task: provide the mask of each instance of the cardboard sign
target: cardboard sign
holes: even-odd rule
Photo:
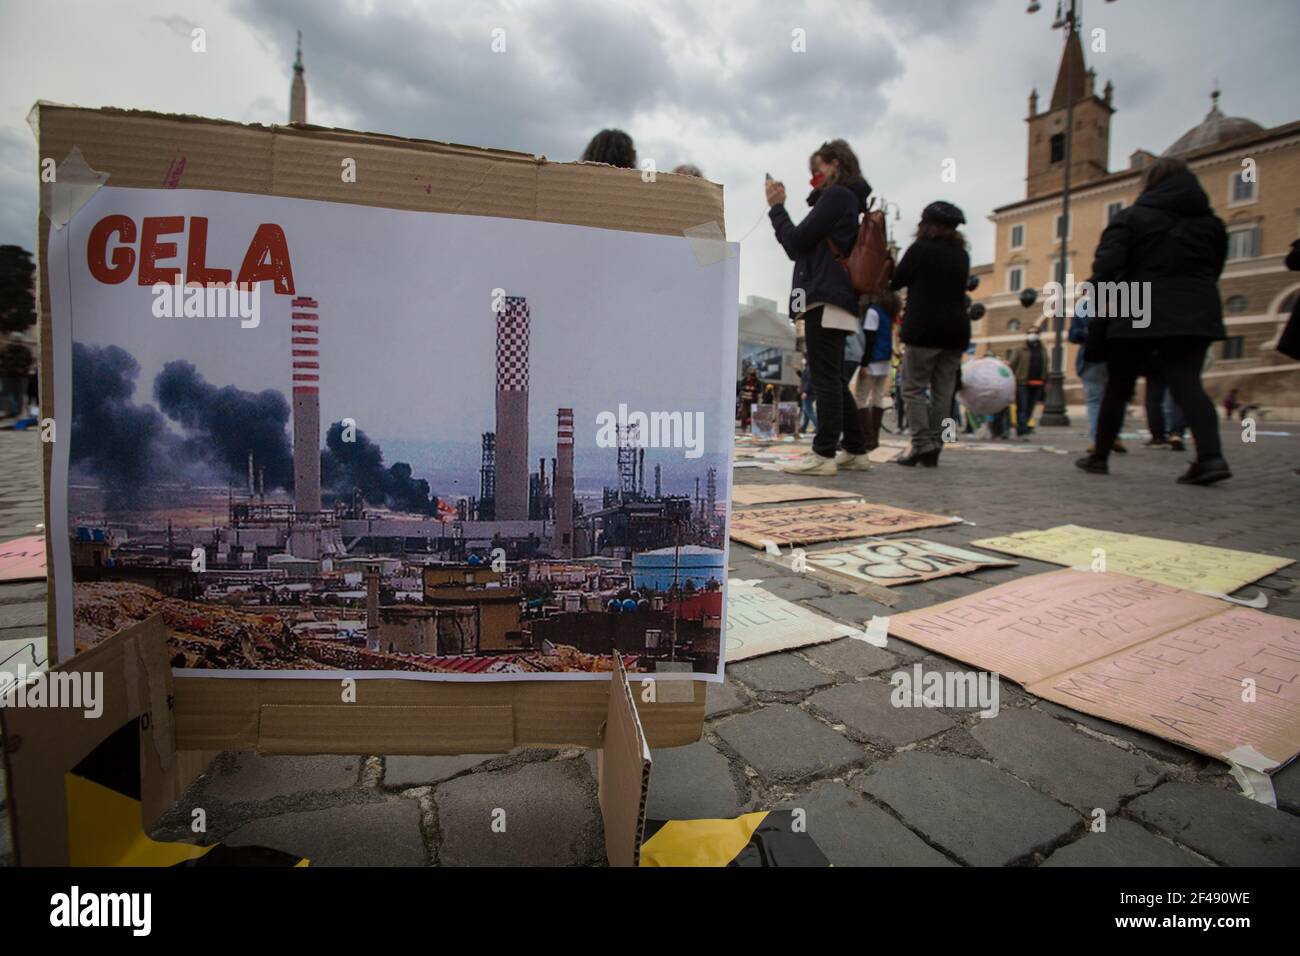
[[[1036,575],[967,597],[890,618],[890,634],[1017,681],[1035,695],[1163,738],[1219,759],[1269,772],[1300,753],[1300,622],[1241,608],[1161,583],[1121,574],[1067,570]]]
[[[959,518],[924,513],[864,502],[845,502],[756,510],[737,510],[732,517],[729,535],[734,539],[761,549],[768,540],[780,544],[799,544],[862,537],[948,525],[961,522]]]
[[[10,540],[0,543],[0,582],[19,581],[42,579],[46,578],[46,555],[45,540],[43,536],[37,535]]]
[[[772,440],[778,438],[778,410],[775,404],[756,404],[751,404],[751,435],[757,439]]]
[[[889,587],[957,574],[964,574],[984,568],[1013,566],[1015,562],[992,557],[919,538],[897,538],[860,544],[852,548],[811,552],[805,556],[808,566],[858,581],[879,584]]]
[[[725,503],[730,484],[731,385],[717,370],[735,350],[735,260],[700,264],[688,239],[550,223],[366,207],[231,192],[121,189],[110,184],[96,192],[50,245],[57,420],[69,422],[55,453],[54,484],[68,483],[68,507],[51,511],[52,554],[60,584],[72,586],[72,607],[57,614],[61,657],[86,646],[158,610],[174,629],[173,656],[181,670],[250,677],[277,669],[329,680],[357,677],[478,680],[606,679],[609,643],[640,654],[634,670],[648,669],[662,622],[648,622],[639,641],[609,623],[605,604],[578,600],[560,629],[523,617],[524,590],[474,571],[498,562],[522,581],[540,580],[545,566],[590,557],[631,559],[678,544],[725,553],[725,514],[709,512],[675,524],[669,512],[687,491],[710,482]],[[635,366],[608,362],[601,302],[630,297],[619,318],[642,329],[663,310],[672,316],[639,346]],[[601,524],[581,516],[605,505],[588,493],[621,467],[636,482],[636,536],[619,504]],[[233,315],[215,287],[172,283],[232,272],[258,292]],[[716,631],[674,654],[704,674],[720,674]],[[422,608],[387,597],[371,609],[361,581],[364,567],[376,570],[379,595],[413,592]],[[133,251],[131,236],[168,233],[155,261]],[[381,268],[370,269],[356,259],[356,248],[387,249]],[[665,486],[657,499],[646,491],[646,467],[662,468]],[[714,328],[683,353],[673,340]],[[429,259],[426,250],[454,247],[461,256]],[[334,565],[351,567],[359,584],[351,588]],[[582,581],[574,589],[599,597],[597,583]],[[430,582],[429,569],[459,581]]]
[[[854,493],[791,483],[778,484],[752,484],[734,485],[732,493],[732,504],[746,505],[828,498],[855,498],[861,496]]]
[[[103,182],[158,202],[157,194],[176,190],[231,198],[268,197],[306,201],[335,216],[334,210],[452,214],[521,228],[550,223],[593,228],[605,239],[629,234],[666,240],[679,248],[682,271],[739,267],[734,251],[708,235],[725,236],[721,187],[694,177],[672,176],[644,183],[638,170],[553,162],[527,153],[427,142],[372,133],[304,127],[259,126],[134,110],[88,109],[40,103],[32,115],[40,157],[81,159],[95,174],[68,182],[90,197],[66,228],[51,233],[40,220],[37,260],[44,264],[93,209]],[[504,745],[599,747],[608,704],[608,669],[578,680],[532,681],[510,674],[431,681],[400,679],[369,679],[354,704],[342,701],[338,681],[290,679],[265,669],[251,680],[176,676],[175,740],[179,750],[258,749],[265,753],[332,753],[345,738],[354,753],[467,753],[486,735]],[[148,252],[158,269],[188,268],[191,253],[204,269],[240,272],[256,230],[239,236],[209,219],[203,243],[188,220],[185,233],[150,232]],[[449,336],[434,337],[427,322],[421,337],[422,379],[438,378],[447,362],[443,338],[462,344],[494,333],[493,289],[528,298],[518,274],[488,283]],[[691,703],[637,703],[651,747],[691,743],[701,736],[704,690],[698,683]],[[731,273],[699,307],[710,311],[718,341],[700,345],[718,358],[700,381],[717,382],[725,397],[727,446],[733,409],[734,334],[729,338],[723,320],[736,297]],[[54,382],[72,372],[55,340],[52,270],[38,269],[42,352],[41,407],[55,410]],[[303,297],[315,295],[321,342],[372,313],[368,307],[349,313],[303,286]],[[52,480],[53,460],[68,444],[62,423],[58,442],[42,445],[47,513],[68,512],[67,485]],[[345,366],[322,370],[322,425],[353,417],[359,431],[373,434],[366,415],[329,405],[330,385],[358,371]],[[131,219],[137,232],[131,242],[114,232],[111,268],[133,256],[131,284],[138,284],[144,220]],[[72,592],[51,576],[50,619],[72,615]],[[557,416],[533,396],[530,427],[558,438]],[[131,401],[150,405],[154,375],[140,368]],[[339,157],[355,157],[364,174],[351,183],[339,176]],[[428,318],[443,310],[434,298],[402,306]],[[599,450],[602,483],[613,473],[615,448]],[[254,471],[271,499],[273,468],[265,459]],[[384,456],[384,469],[406,459],[421,478],[415,457],[395,451]],[[387,234],[374,248],[410,248],[409,239]],[[365,274],[365,263],[351,255],[341,278]],[[304,281],[292,252],[298,234],[285,234],[296,283]],[[243,329],[235,319],[236,336],[256,336],[275,324]],[[246,393],[263,385],[251,377],[231,383]],[[624,323],[617,315],[605,322],[601,340]],[[218,487],[247,498],[247,474],[232,488]],[[387,259],[364,282],[371,285],[388,271]],[[295,344],[284,340],[278,347],[290,369],[291,351]],[[657,449],[646,448],[645,467],[652,476]],[[371,381],[370,393],[384,396],[372,381],[393,382],[387,370]],[[263,303],[283,300],[264,282]],[[468,456],[478,462],[482,437],[476,435]],[[160,323],[147,301],[140,320]],[[474,384],[476,417],[482,412],[482,388]],[[591,424],[599,410],[617,413],[617,406],[583,411]],[[85,256],[86,246],[71,245],[62,254]],[[90,561],[98,545],[92,536],[83,546]],[[493,716],[485,730],[482,715],[506,712],[504,722]],[[240,544],[256,554],[256,534]],[[355,247],[356,236],[340,235],[337,242]],[[547,448],[524,462],[529,471]],[[69,206],[64,203],[44,210],[50,216]],[[663,411],[637,403],[630,411]],[[470,407],[462,395],[455,402],[461,412]],[[480,495],[477,478],[465,494]],[[177,245],[177,255],[163,254],[168,244]],[[491,250],[475,260],[495,262]],[[203,509],[201,520],[211,524],[212,512]],[[248,350],[224,350],[237,358]],[[548,373],[548,389],[560,381]],[[164,175],[182,165],[183,175]],[[310,273],[322,266],[304,262]]]
[[[1129,574],[1192,591],[1219,594],[1228,594],[1283,567],[1295,563],[1293,559],[1068,525],[1045,530],[1027,531],[1007,536],[977,540],[975,545],[993,550],[1058,564]]]
[[[854,629],[785,600],[755,585],[731,580],[727,590],[727,660],[736,661],[771,653],[832,641],[853,633]]]

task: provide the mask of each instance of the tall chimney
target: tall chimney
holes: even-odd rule
[[[529,515],[528,432],[529,357],[530,314],[526,298],[506,296],[497,313],[496,366],[496,490],[495,520],[527,520]]]
[[[248,476],[248,492],[251,499],[255,492],[254,471],[254,454],[251,448],[248,452],[247,466]]]
[[[291,303],[291,340],[294,482],[294,525],[289,548],[295,556],[314,560],[320,557],[319,516],[321,505],[319,386],[320,382],[318,301],[309,297],[295,297]]]
[[[551,550],[556,557],[569,558],[574,557],[574,482],[573,467],[574,441],[572,408],[559,408],[557,414],[557,453],[554,469],[554,504],[555,514],[554,537]]]

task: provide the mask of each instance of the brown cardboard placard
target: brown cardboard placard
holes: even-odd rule
[[[33,112],[39,155],[60,161],[77,150],[87,166],[115,187],[203,189],[466,215],[503,217],[678,236],[709,222],[723,230],[722,188],[696,177],[661,174],[648,183],[639,172],[589,164],[560,164],[527,153],[476,148],[369,133],[304,126],[254,126],[197,117],[114,109],[87,109],[42,103]],[[609,693],[607,682],[561,682],[545,685],[505,682],[481,685],[384,680],[361,681],[358,705],[409,708],[426,717],[382,730],[341,700],[337,683],[295,679],[176,678],[176,739],[179,749],[258,749],[263,752],[330,753],[346,744],[350,752],[452,753],[507,749],[511,746],[598,746]],[[697,681],[692,702],[639,705],[647,737],[658,746],[685,744],[700,738],[705,690]],[[42,405],[53,408],[47,219],[38,221],[39,298]],[[338,174],[341,160],[352,158],[361,174],[348,183]],[[362,747],[357,727],[374,727],[381,747]],[[43,444],[47,527],[51,448]],[[490,730],[474,726],[474,717],[490,714]],[[51,621],[58,596],[52,584],[48,596]]]
[[[768,540],[778,544],[805,544],[823,541],[856,538],[961,523],[959,518],[912,511],[879,504],[855,501],[827,503],[775,508],[738,510],[733,513],[729,532],[732,539],[761,549]]]
[[[175,751],[171,715],[173,688],[166,652],[166,637],[161,618],[154,617],[117,634],[88,651],[51,669],[50,673],[66,675],[65,680],[99,680],[100,716],[87,717],[83,708],[6,706],[0,709],[14,843],[20,865],[65,866],[69,864],[67,808],[64,796],[64,776],[107,738],[132,719],[140,721],[141,794],[145,827],[170,806],[186,787],[212,760],[214,752]]]
[[[747,505],[794,501],[840,498],[859,498],[860,494],[793,483],[775,483],[771,484],[742,484],[734,485],[732,491],[732,502],[738,505]]]
[[[989,556],[920,538],[895,538],[865,542],[852,547],[820,550],[807,553],[805,560],[809,569],[819,570],[838,580],[892,587],[951,575],[964,574],[986,568],[1015,566],[1016,562]]]
[[[645,811],[651,768],[651,753],[638,715],[633,688],[629,684],[619,655],[615,654],[615,671],[609,684],[610,692],[601,748],[597,752],[598,797],[603,819],[608,864],[612,866],[634,867],[639,865],[639,851],[645,824]]]
[[[890,634],[1017,681],[1035,695],[1160,737],[1218,759],[1266,772],[1285,764],[1300,751],[1300,622],[1238,607],[1162,583],[1115,573],[1064,570],[1031,576],[969,596],[890,618]]]

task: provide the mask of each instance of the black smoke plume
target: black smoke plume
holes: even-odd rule
[[[225,480],[239,482],[247,476],[247,456],[251,449],[257,468],[264,470],[265,487],[293,489],[293,460],[291,443],[286,428],[292,411],[282,392],[270,388],[254,394],[232,386],[218,387],[207,382],[191,362],[176,360],[166,364],[154,381],[154,397],[164,414],[182,426],[185,432],[184,451],[188,458],[204,461]]]
[[[171,457],[167,453],[177,442],[167,429],[164,419],[153,406],[137,406],[132,400],[140,367],[134,356],[117,346],[97,347],[74,342],[72,350],[73,384],[70,459],[70,467],[87,471],[99,477],[110,508],[131,508],[137,504],[143,487],[158,477],[156,469]]]
[[[342,422],[336,422],[328,429],[325,448],[321,457],[322,487],[337,497],[346,498],[358,488],[368,503],[410,513],[429,515],[436,514],[438,498],[430,496],[430,488],[426,479],[413,479],[411,466],[401,461],[385,469],[381,448],[369,439],[361,429],[355,429],[352,441],[344,441],[344,428]]]

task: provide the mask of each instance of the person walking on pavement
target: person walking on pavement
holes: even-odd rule
[[[1023,440],[1030,432],[1034,409],[1043,397],[1047,366],[1047,356],[1041,343],[1039,330],[1035,325],[1026,335],[1025,343],[1014,351],[1009,363],[1017,382],[1016,417],[1016,434]]]
[[[868,452],[879,447],[879,437],[884,415],[884,404],[888,390],[893,352],[893,326],[900,307],[898,295],[891,290],[872,299],[865,314],[863,332],[863,355],[852,390],[861,420]]]
[[[761,386],[755,369],[749,369],[741,386],[739,398],[740,406],[740,419],[742,428],[749,429],[752,421],[752,406],[757,403],[760,394]]]
[[[815,430],[817,426],[817,419],[814,401],[815,396],[810,365],[805,358],[801,366],[800,373],[800,396],[802,411],[802,420],[799,430],[800,436],[804,433],[809,425]]]
[[[924,208],[914,241],[897,265],[891,284],[893,290],[908,289],[899,338],[905,344],[902,395],[913,434],[909,453],[895,460],[899,465],[936,467],[943,446],[942,431],[944,418],[949,415],[964,351],[970,342],[971,332],[965,302],[970,263],[964,236],[957,227],[965,223],[963,211],[951,204],[940,200]]]
[[[1205,191],[1184,161],[1165,156],[1152,163],[1144,174],[1142,191],[1134,205],[1118,213],[1102,234],[1094,258],[1091,287],[1103,282],[1128,282],[1130,303],[1140,294],[1146,305],[1142,315],[1104,315],[1099,301],[1088,332],[1088,360],[1105,359],[1108,378],[1099,415],[1094,452],[1076,461],[1077,467],[1094,474],[1108,474],[1108,461],[1137,378],[1148,371],[1161,375],[1186,418],[1195,439],[1197,458],[1177,481],[1187,484],[1209,484],[1232,477],[1222,453],[1217,412],[1200,379],[1209,344],[1225,337],[1218,281],[1227,256],[1227,234],[1223,221],[1214,214]]]
[[[1080,379],[1083,388],[1089,425],[1089,443],[1087,454],[1094,454],[1095,448],[1097,423],[1107,379],[1106,363],[1101,361],[1087,361],[1083,346],[1086,341],[1088,323],[1092,317],[1092,305],[1090,299],[1085,297],[1079,301],[1072,317],[1067,337],[1068,341],[1079,346],[1076,352],[1076,373]],[[1117,437],[1112,448],[1113,453],[1127,453],[1127,449]]]
[[[796,474],[834,475],[841,468],[864,470],[870,467],[860,421],[842,372],[846,337],[861,328],[858,293],[836,255],[847,256],[856,242],[860,216],[866,209],[870,187],[862,175],[856,155],[844,140],[825,142],[810,158],[812,192],[808,198],[811,210],[796,227],[784,206],[786,196],[783,184],[770,178],[765,186],[770,216],[777,240],[794,264],[789,315],[802,318],[817,414],[816,430],[811,451],[781,469]]]

